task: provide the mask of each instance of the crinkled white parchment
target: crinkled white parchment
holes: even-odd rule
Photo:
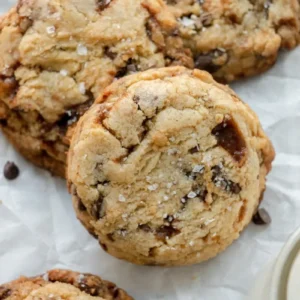
[[[294,51],[282,54],[278,63],[272,70],[260,76],[236,83],[232,86],[236,91],[258,114],[264,127],[274,144],[277,154],[272,173],[268,177],[268,186],[263,205],[271,214],[273,221],[270,226],[262,227],[251,224],[231,247],[218,257],[200,265],[178,268],[146,267],[136,266],[113,258],[100,249],[96,240],[91,237],[76,219],[64,181],[53,177],[46,172],[34,167],[23,159],[7,142],[0,134],[0,284],[22,275],[36,275],[52,268],[65,268],[98,274],[124,288],[137,299],[146,300],[155,299],[180,300],[239,300],[244,298],[253,286],[258,273],[272,260],[276,257],[287,238],[300,224],[300,74],[299,70],[300,48]],[[17,180],[9,182],[2,176],[2,169],[7,160],[15,161],[20,168],[21,174]],[[0,0],[0,8],[4,13],[14,1]]]

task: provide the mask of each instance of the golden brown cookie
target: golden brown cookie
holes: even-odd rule
[[[19,0],[18,5],[0,20],[0,121],[4,133],[20,152],[34,163],[45,168],[58,175],[64,176],[66,154],[73,128],[79,118],[104,88],[114,80],[125,75],[155,67],[181,64],[192,67],[193,63],[190,51],[184,49],[181,40],[177,35],[178,28],[176,20],[161,0],[87,0],[83,1],[73,0]]]
[[[266,174],[270,171],[274,153],[272,145],[264,132],[256,115],[230,88],[216,83],[208,73],[197,70],[189,70],[182,67],[171,67],[147,71],[126,77],[114,83],[106,89],[96,102],[80,120],[74,134],[68,157],[68,179],[77,216],[86,228],[97,238],[104,249],[110,254],[137,264],[164,265],[183,265],[197,263],[215,256],[231,244],[250,221],[257,208],[265,187]]]
[[[210,0],[165,0],[177,18],[180,25],[179,34],[185,41],[186,45],[193,50],[195,61],[195,67],[208,71],[219,81],[229,81],[261,73],[270,68],[276,61],[279,50],[283,48],[292,49],[298,44],[300,39],[299,6],[299,1],[295,0],[228,0],[224,1]]]
[[[16,280],[6,284],[0,285],[0,300],[32,300],[36,299],[49,300],[57,300],[61,299],[68,300],[133,300],[124,290],[120,289],[114,284],[108,281],[103,280],[99,277],[94,275],[81,273],[65,270],[56,269],[47,272],[44,275],[30,278],[22,277]]]

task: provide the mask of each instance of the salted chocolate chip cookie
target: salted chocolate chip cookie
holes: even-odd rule
[[[68,300],[131,300],[133,299],[124,291],[112,283],[104,280],[97,276],[89,274],[83,274],[71,271],[58,269],[49,271],[42,276],[32,277],[31,278],[23,277],[6,284],[0,285],[0,300],[33,300],[37,299],[44,300],[57,300],[61,299]]]
[[[268,69],[275,63],[278,53],[281,48],[293,49],[300,41],[299,0],[230,0],[226,1],[196,0],[165,0],[177,18],[180,25],[179,34],[185,41],[186,45],[194,51],[195,67],[209,71],[218,81],[231,81],[235,79],[261,73]]]
[[[182,41],[177,35],[179,25],[162,0],[86,0],[82,1],[74,0],[19,0],[18,5],[0,20],[0,123],[4,133],[20,152],[34,163],[45,168],[58,175],[64,176],[66,155],[72,130],[78,119],[94,101],[100,92],[114,80],[125,75],[155,67],[161,67],[171,65],[180,65],[193,66],[193,60],[190,51],[183,49]]]
[[[198,263],[216,255],[231,244],[250,221],[257,208],[265,187],[266,174],[270,171],[274,153],[273,146],[263,131],[256,114],[229,88],[216,83],[208,73],[197,70],[189,70],[182,67],[171,67],[147,71],[126,77],[114,83],[106,89],[97,101],[80,120],[74,134],[68,156],[68,180],[78,218],[89,231],[98,239],[104,250],[117,257],[137,264],[160,265],[182,265]]]

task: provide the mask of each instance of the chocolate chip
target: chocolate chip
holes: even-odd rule
[[[112,233],[108,234],[107,233],[107,237],[110,241],[114,242],[115,241],[114,238],[114,234]]]
[[[219,146],[223,148],[238,162],[242,161],[246,154],[246,144],[239,129],[236,124],[232,119],[228,119],[217,125],[212,131],[212,133],[215,137]]]
[[[12,291],[12,290],[8,288],[2,287],[0,287],[0,300],[3,300],[9,297],[10,295],[11,297]]]
[[[19,169],[14,162],[11,162],[9,161],[5,164],[4,169],[4,174],[5,178],[9,180],[13,180],[17,178],[19,174]]]
[[[241,188],[239,184],[232,181],[226,178],[225,177],[222,173],[220,166],[215,166],[213,167],[212,168],[212,181],[214,182],[215,186],[224,190],[230,192],[234,194],[239,194],[241,190]]]
[[[180,233],[180,231],[172,226],[164,226],[164,225],[160,227],[156,230],[156,238],[161,241],[165,242],[168,239]]]
[[[97,220],[98,220],[104,217],[105,214],[103,206],[103,195],[99,195],[99,197],[97,201],[93,204],[91,212],[92,216]]]
[[[86,211],[86,208],[82,201],[82,200],[77,197],[78,199],[77,204],[78,202],[78,206],[77,206],[79,211]]]
[[[97,10],[99,12],[103,10],[108,7],[112,0],[96,0]]]
[[[200,148],[201,147],[198,146],[194,147],[190,149],[189,150],[190,155],[191,154],[198,153],[200,149]]]
[[[140,229],[144,231],[145,232],[151,232],[152,230],[150,226],[146,224],[141,224],[137,227]]]
[[[105,47],[104,50],[104,54],[112,60],[114,60],[117,56],[117,54],[111,51],[109,47]]]
[[[107,246],[105,245],[107,244],[101,243],[99,240],[99,243],[103,250],[107,252],[108,250]]]
[[[253,217],[253,219],[252,220],[254,224],[259,225],[263,225],[270,224],[271,222],[271,218],[269,214],[264,208],[260,208]]]

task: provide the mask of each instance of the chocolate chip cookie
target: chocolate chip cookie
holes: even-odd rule
[[[64,176],[66,155],[72,130],[78,119],[94,101],[100,92],[114,80],[122,76],[151,68],[172,65],[180,65],[193,66],[193,59],[189,50],[184,49],[181,39],[177,36],[178,28],[177,22],[162,0],[83,0],[51,0],[47,1],[31,0],[19,0],[18,5],[0,20],[0,123],[4,133],[19,151],[35,164],[45,168],[56,174]]]
[[[209,71],[217,80],[226,82],[264,72],[274,64],[281,48],[293,49],[298,43],[300,38],[299,12],[299,0],[237,0],[221,1],[199,0],[165,0],[178,19],[180,25],[179,34],[185,41],[187,46],[193,50],[195,62],[195,67]]]
[[[216,83],[208,73],[198,70],[191,70],[181,67],[170,67],[143,72],[121,79],[105,89],[102,95],[80,120],[74,133],[68,157],[68,180],[77,216],[83,224],[99,241],[104,250],[117,257],[137,264],[160,265],[182,265],[198,263],[216,255],[231,244],[250,221],[259,203],[265,188],[266,175],[271,170],[271,163],[274,158],[274,151],[271,143],[265,134],[255,113],[228,87]]]
[[[124,291],[112,283],[104,280],[97,276],[89,274],[83,274],[71,271],[58,269],[49,271],[43,275],[31,278],[23,277],[6,284],[0,285],[0,300],[19,300],[48,299],[83,300],[131,300],[133,299]]]

